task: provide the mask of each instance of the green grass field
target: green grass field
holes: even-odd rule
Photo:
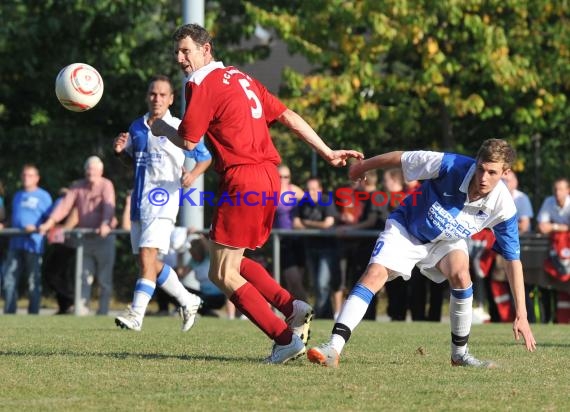
[[[178,318],[147,317],[142,333],[116,329],[112,317],[0,316],[0,409],[13,411],[34,410],[78,411],[97,410],[181,410],[279,411],[284,410],[525,410],[568,410],[569,402],[570,329],[566,326],[534,325],[534,332],[540,348],[534,353],[528,353],[521,344],[514,342],[509,324],[473,326],[470,349],[479,357],[493,359],[500,367],[493,370],[453,368],[449,365],[449,325],[428,323],[394,323],[362,322],[345,349],[339,370],[332,370],[311,364],[304,358],[285,365],[264,365],[261,361],[270,351],[270,341],[247,321],[201,318],[189,333],[180,333]],[[314,321],[310,346],[328,338],[332,321]]]

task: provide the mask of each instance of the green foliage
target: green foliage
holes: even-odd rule
[[[288,45],[291,52],[305,56],[314,68],[307,76],[285,69],[280,95],[289,106],[304,115],[332,147],[354,147],[370,155],[393,149],[447,149],[472,154],[484,138],[499,137],[509,139],[519,151],[518,169],[523,189],[533,188],[535,205],[549,192],[551,180],[569,168],[569,129],[570,30],[566,2],[506,0],[434,1],[419,0],[355,1],[324,0],[308,1],[263,0],[252,2],[222,0],[206,2],[205,26],[215,35],[216,55],[229,65],[251,63],[270,55],[271,47],[244,42],[252,37],[257,23],[271,30]],[[145,110],[143,98],[148,77],[159,72],[181,80],[171,52],[170,36],[180,22],[180,3],[166,0],[112,0],[40,1],[6,0],[0,11],[0,142],[2,176],[10,193],[15,190],[22,163],[37,162],[44,178],[43,185],[52,191],[82,175],[81,165],[86,157],[95,153],[105,158],[106,172],[122,192],[130,185],[129,175],[110,155],[110,140]],[[81,60],[99,69],[105,82],[105,94],[97,107],[86,113],[71,113],[62,108],[54,97],[54,78],[63,66]],[[308,176],[313,155],[288,132],[276,126],[274,136],[285,162],[295,167],[297,182]],[[320,172],[331,185],[347,179],[345,169],[335,170],[318,160]],[[180,102],[178,98],[173,112],[179,113]],[[214,181],[208,174],[207,186]]]
[[[542,138],[542,179],[534,194],[542,196],[549,192],[549,183],[555,175],[561,174],[570,166],[568,157],[562,155],[570,149],[567,119],[570,111],[567,101],[570,75],[568,10],[562,4],[548,1],[413,1],[402,0],[345,2],[334,0],[321,0],[289,5],[267,7],[248,1],[247,9],[261,24],[276,30],[292,51],[308,57],[315,67],[310,75],[302,76],[289,70],[285,73],[282,97],[294,108],[303,114],[333,146],[356,147],[371,155],[391,149],[445,149],[473,154],[484,139],[491,137],[506,138],[520,151],[516,169],[523,174],[522,183],[540,170],[531,141],[535,135]],[[307,168],[308,158],[305,154],[303,164]]]
[[[2,11],[5,24],[1,26],[0,64],[1,104],[4,109],[0,115],[3,126],[0,151],[14,155],[2,159],[2,169],[17,170],[16,177],[23,162],[35,162],[42,172],[43,184],[53,193],[60,187],[81,176],[84,159],[92,154],[100,155],[106,162],[106,174],[113,177],[120,188],[125,181],[120,178],[124,171],[109,155],[112,139],[118,132],[126,129],[131,121],[145,110],[144,97],[145,83],[149,76],[158,71],[171,75],[176,73],[163,35],[158,29],[168,32],[174,28],[174,16],[179,12],[168,8],[170,2],[130,0],[116,2],[111,0],[66,2],[58,1],[40,1],[28,2],[13,0],[3,5]],[[58,103],[54,93],[54,81],[59,70],[71,62],[85,62],[95,67],[104,79],[105,93],[97,107],[86,113],[68,112]],[[8,177],[8,186],[13,190],[16,183]]]

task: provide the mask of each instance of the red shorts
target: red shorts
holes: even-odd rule
[[[271,231],[280,194],[280,180],[276,165],[272,163],[265,163],[253,165],[241,165],[229,169],[221,178],[210,234],[211,240],[219,244],[240,248],[255,249],[262,246],[267,240]]]

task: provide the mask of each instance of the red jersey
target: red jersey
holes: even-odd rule
[[[286,110],[286,106],[275,97],[259,82],[232,66],[226,67],[220,62],[212,62],[191,74],[186,86],[186,110],[178,131],[179,137],[197,144],[203,135],[206,135],[215,154],[215,169],[221,173],[234,166],[269,162],[280,165],[281,159],[270,137],[268,126]]]

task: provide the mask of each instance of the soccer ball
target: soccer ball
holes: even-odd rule
[[[58,99],[63,106],[67,109],[76,112],[81,112],[86,111],[94,107],[100,100],[103,94],[104,87],[102,78],[96,69],[89,65],[82,63],[73,63],[63,68],[56,77],[55,86],[55,92]]]

